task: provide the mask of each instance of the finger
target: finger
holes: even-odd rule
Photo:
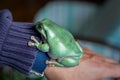
[[[101,60],[109,63],[119,63],[119,62],[110,58],[104,56],[91,50],[87,48],[83,48],[85,54],[91,54],[92,56],[92,54],[97,57]]]
[[[119,63],[119,62],[108,57],[98,54],[95,55],[99,58],[102,58],[100,59],[104,61],[102,62],[114,63]]]
[[[106,69],[105,67],[104,75],[102,75],[106,78],[111,77],[115,78],[119,78],[120,76],[120,64],[106,64]]]
[[[96,56],[99,55],[100,55],[100,54],[92,50],[87,48],[83,48],[84,55],[85,54],[96,55]]]
[[[83,48],[83,52],[86,53],[92,53],[93,51],[87,48]]]
[[[109,63],[120,63],[118,61],[111,59],[107,57],[105,57],[105,61]]]
[[[118,65],[117,63],[115,66],[114,64],[114,68],[115,69],[111,70],[111,74],[113,71],[113,75],[111,77],[119,78],[120,76],[120,64]]]

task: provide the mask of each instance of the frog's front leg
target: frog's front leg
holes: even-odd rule
[[[48,52],[49,50],[49,45],[47,43],[43,43],[39,42],[38,41],[35,37],[36,36],[31,36],[31,40],[35,42],[33,42],[29,41],[28,44],[30,46],[35,46],[40,50],[44,52]]]

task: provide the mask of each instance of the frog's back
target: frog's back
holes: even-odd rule
[[[72,56],[74,52],[75,55],[80,54],[81,51],[80,50],[76,44],[76,42],[74,38],[70,32],[60,26],[53,22],[48,20],[46,25],[43,26],[48,26],[50,27],[45,27],[45,30],[48,30],[46,31],[47,33],[47,40],[50,47],[50,50],[52,57],[57,57],[57,56],[59,57],[62,56],[60,57],[70,54],[71,52]],[[68,54],[66,54],[67,52]]]
[[[63,39],[59,38],[50,38],[52,39],[48,41],[48,43],[50,47],[50,55],[51,53],[52,57],[57,58],[67,56],[77,56],[81,55],[81,51],[77,45],[76,44],[74,39],[68,40],[68,38],[65,42]]]

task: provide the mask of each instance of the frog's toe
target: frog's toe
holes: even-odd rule
[[[35,40],[35,36],[31,36],[31,40]]]
[[[28,42],[28,46],[34,46],[34,43],[30,41]]]
[[[46,64],[49,64],[49,62],[50,61],[46,60]]]
[[[50,67],[55,67],[55,65],[51,64]]]
[[[55,67],[56,66],[55,63],[57,62],[51,61],[46,60],[46,64],[51,67]]]
[[[31,36],[31,41],[32,39],[35,43],[39,43],[35,37],[36,36]]]

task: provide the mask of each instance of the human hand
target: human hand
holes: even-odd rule
[[[84,55],[83,56],[80,60],[80,64],[78,66],[74,67],[67,68],[59,67],[47,67],[45,71],[45,73],[46,77],[50,80],[74,80],[72,79],[77,80],[102,80],[102,79],[111,77],[116,78],[120,77],[120,64],[116,61],[109,58],[103,56],[94,52],[93,51],[86,48],[84,48],[83,51],[84,51]]]

